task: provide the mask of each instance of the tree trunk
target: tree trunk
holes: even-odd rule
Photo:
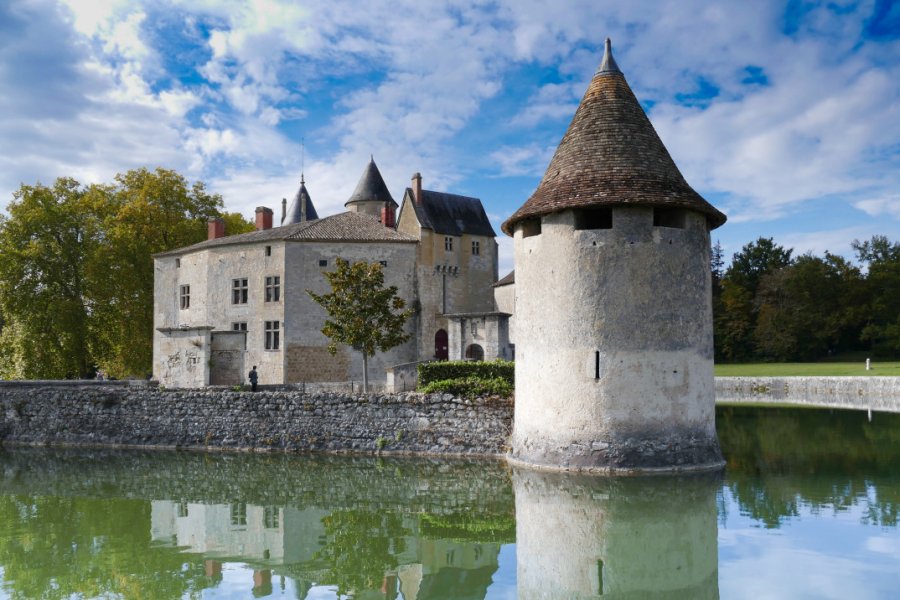
[[[367,352],[362,352],[363,360],[363,392],[368,394],[368,379]]]

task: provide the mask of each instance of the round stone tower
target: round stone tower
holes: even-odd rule
[[[720,468],[723,464],[715,430],[710,257],[710,230],[724,224],[726,217],[694,191],[683,178],[617,66],[607,38],[603,60],[535,193],[501,227],[514,238],[516,278],[516,408],[510,460],[531,466],[606,472],[629,472]]]

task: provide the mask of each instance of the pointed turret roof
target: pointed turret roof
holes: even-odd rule
[[[503,232],[512,235],[515,224],[527,218],[540,216],[572,208],[629,204],[651,206],[681,207],[704,213],[712,229],[725,223],[726,216],[701,197],[684,179],[626,81],[612,55],[611,42],[607,38],[603,59],[586,92],[536,191],[502,226]]]
[[[374,161],[373,155],[368,164],[353,193],[344,206],[346,207],[350,204],[364,202],[377,202],[381,204],[388,202],[394,207],[398,206],[392,197]]]
[[[302,209],[304,200],[306,205],[306,221],[318,219],[318,216],[309,194],[306,188],[303,173],[301,177],[300,187],[294,197],[281,223],[282,226],[294,224],[302,222]]]

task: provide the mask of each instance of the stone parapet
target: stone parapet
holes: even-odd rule
[[[0,387],[0,444],[19,445],[153,447],[376,454],[469,455],[503,455],[513,419],[513,400],[494,397],[465,399],[446,394],[352,394],[344,392],[263,391],[255,393],[226,390],[170,390],[124,385],[80,385],[48,383],[38,386],[7,383]]]
[[[900,377],[715,377],[715,391],[717,404],[783,405],[866,410],[900,413]]]

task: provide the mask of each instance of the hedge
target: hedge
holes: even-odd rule
[[[492,361],[438,361],[425,363],[418,365],[418,383],[421,388],[433,382],[455,379],[477,378],[485,380],[502,379],[509,383],[510,387],[514,387],[514,362],[502,360]]]
[[[514,389],[511,383],[507,380],[499,377],[488,379],[476,377],[467,377],[434,381],[425,385],[419,385],[419,391],[426,393],[448,393],[464,397],[473,398],[481,396],[493,396],[510,397],[513,393]]]

